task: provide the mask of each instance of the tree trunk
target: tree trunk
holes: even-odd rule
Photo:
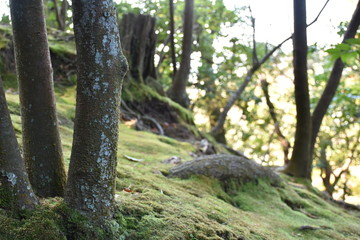
[[[311,156],[313,155],[315,143],[319,132],[322,121],[333,98],[339,85],[340,80],[342,75],[342,72],[344,68],[344,64],[339,57],[334,63],[332,71],[330,75],[326,86],[316,106],[312,115],[312,127],[311,150]],[[358,28],[360,24],[360,0],[357,5],[356,9],[348,26],[347,30],[344,35],[343,44],[347,39],[354,38]]]
[[[320,168],[321,172],[320,176],[326,191],[332,198],[334,190],[334,186],[331,183],[331,177],[333,173],[330,165],[327,159],[327,154],[326,150],[329,145],[327,140],[326,140],[321,144],[320,155]]]
[[[67,0],[63,0],[61,6],[61,8],[59,8],[57,0],[53,0],[55,10],[56,18],[58,24],[59,30],[64,31],[65,31],[66,27],[66,21],[68,6],[69,8]]]
[[[174,40],[175,31],[174,14],[174,5],[173,0],[169,0],[170,19],[170,40],[171,56],[173,68],[173,79],[174,81],[177,72],[176,61],[175,43]]]
[[[117,17],[114,7],[113,1],[95,1],[73,0],[73,15],[76,45],[78,56],[78,73],[77,98],[73,145],[69,170],[68,182],[65,195],[65,201],[72,207],[90,216],[95,220],[100,220],[104,217],[110,217],[112,213],[114,202],[117,157],[118,125],[122,80],[127,70],[127,62],[121,50],[120,38],[117,23]]]
[[[294,59],[293,61],[294,69],[295,95],[296,109],[297,110],[295,139],[292,156],[289,164],[285,170],[285,172],[296,177],[306,178],[311,179],[311,161],[310,152],[311,130],[311,126],[310,105],[308,84],[307,67],[307,37],[306,30],[307,26],[306,21],[306,5],[305,0],[294,0],[294,32],[293,39],[294,53],[293,51]]]
[[[210,133],[213,136],[219,135],[223,130],[224,132],[224,126],[227,115],[230,110],[235,103],[239,98],[245,89],[248,84],[251,80],[254,73],[273,55],[275,51],[279,49],[283,44],[292,38],[293,37],[289,37],[275,47],[268,53],[258,62],[253,65],[251,69],[247,72],[245,79],[236,91],[232,93],[219,117],[216,125],[212,129]]]
[[[21,156],[19,147],[11,121],[5,97],[2,81],[0,78],[0,208],[11,210],[30,209],[34,208],[37,203],[37,200],[33,192],[25,169],[24,162]]]
[[[268,89],[268,85],[269,85],[265,78],[261,82],[261,86],[264,93],[267,105],[269,109],[270,115],[274,123],[275,131],[277,135],[284,152],[284,165],[286,165],[290,162],[288,157],[289,153],[289,148],[291,147],[290,143],[283,134],[280,128],[280,123],[277,118],[274,105],[271,101]]]
[[[41,0],[30,0],[26,1],[16,0],[12,0],[10,3],[14,42],[15,55],[19,85],[21,106],[23,135],[23,144],[24,156],[30,180],[35,192],[38,196],[45,197],[63,196],[66,179],[64,167],[60,137],[59,136],[54,93],[53,88],[53,75],[49,52],[43,7]]]
[[[210,133],[213,137],[220,135],[224,132],[224,126],[227,116],[228,113],[232,107],[239,98],[245,89],[248,84],[251,80],[253,75],[258,68],[259,67],[254,68],[253,66],[248,72],[244,80],[240,86],[236,91],[232,93],[224,108],[219,117],[216,125],[212,129]]]
[[[190,72],[191,55],[192,51],[193,40],[192,35],[193,35],[194,15],[194,0],[185,0],[184,19],[184,25],[183,30],[184,34],[182,45],[182,50],[180,66],[173,81],[172,85],[168,91],[168,96],[174,101],[187,108],[190,104],[189,99],[186,92],[186,88]]]
[[[131,13],[127,14],[124,14],[120,25],[120,35],[122,36],[121,43],[123,48],[124,54],[128,60],[129,64],[129,72],[127,73],[127,77],[129,80],[134,79],[141,83],[145,83],[148,78],[156,79],[156,71],[154,63],[154,58],[157,38],[155,32],[156,18],[152,17],[148,15],[139,15],[137,16]]]

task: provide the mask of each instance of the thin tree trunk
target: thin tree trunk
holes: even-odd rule
[[[180,66],[178,71],[168,92],[168,96],[174,101],[185,107],[188,107],[190,102],[186,92],[186,87],[188,80],[190,72],[190,67],[192,48],[193,39],[192,37],[193,33],[194,15],[194,0],[185,0],[184,19],[184,35],[182,45],[182,50]]]
[[[320,152],[320,168],[321,172],[320,176],[322,180],[326,192],[332,197],[334,191],[334,187],[331,183],[331,177],[333,173],[333,172],[329,163],[327,159],[327,154],[326,149],[328,146],[329,145],[325,143],[323,144],[322,144]]]
[[[224,126],[225,122],[228,112],[234,104],[239,97],[240,97],[246,86],[250,81],[255,71],[272,56],[273,53],[277,50],[286,42],[291,39],[292,39],[292,35],[275,47],[262,58],[256,65],[253,64],[253,66],[248,72],[243,83],[240,86],[238,90],[231,95],[221,115],[220,116],[216,125],[211,131],[210,134],[214,135],[215,136],[221,132],[224,131]],[[329,0],[326,1],[326,2],[314,20],[309,24],[308,23],[307,28],[316,22],[326,6],[328,4]],[[256,43],[256,42],[253,37],[253,43],[257,44]],[[253,58],[256,62],[257,57],[253,57]],[[255,34],[255,31],[252,33]],[[257,65],[256,69],[255,67]],[[255,52],[254,50],[253,53]]]
[[[322,121],[333,98],[339,85],[340,80],[342,75],[342,72],[344,68],[344,64],[339,57],[334,63],[332,71],[330,75],[326,86],[316,106],[312,115],[312,127],[311,150],[311,155],[313,155],[315,143],[319,132]],[[346,31],[342,42],[344,43],[347,39],[354,38],[358,28],[360,24],[360,1],[359,1],[356,8],[351,20]]]
[[[68,7],[68,3],[67,0],[63,0],[61,5],[61,9],[58,5],[58,0],[53,0],[55,11],[56,18],[58,25],[58,26],[61,31],[65,31],[66,27],[66,19]]]
[[[66,177],[64,168],[61,144],[58,129],[58,125],[53,87],[53,73],[48,45],[43,6],[41,0],[29,0],[25,1],[17,0],[12,0],[10,3],[14,42],[15,55],[19,85],[22,117],[23,141],[24,156],[30,180],[35,192],[38,196],[45,197],[63,196]]]
[[[176,61],[175,43],[174,40],[175,31],[174,16],[174,5],[173,0],[169,0],[170,16],[170,24],[169,22],[170,28],[170,40],[171,56],[173,68],[173,79],[174,81],[177,72]]]
[[[281,43],[275,47],[260,60],[257,64],[253,65],[251,69],[248,71],[244,80],[240,86],[236,91],[232,93],[223,110],[218,119],[217,123],[210,133],[214,136],[217,135],[223,131],[224,126],[227,115],[229,111],[235,103],[239,98],[252,78],[254,74],[261,66],[263,64],[271,57],[273,53],[277,50],[287,41],[291,39],[291,37],[290,37],[286,39]]]
[[[74,0],[73,5],[75,38],[78,56],[78,75],[77,96],[76,115],[74,129],[74,135],[68,181],[64,200],[72,207],[90,216],[95,220],[100,220],[104,217],[110,217],[112,213],[114,202],[117,156],[118,128],[118,121],[120,105],[120,97],[122,82],[127,70],[127,62],[121,50],[120,38],[117,23],[117,17],[114,7],[113,1],[94,1]]]
[[[275,132],[277,135],[283,149],[284,155],[284,165],[287,165],[289,162],[289,156],[288,158],[289,152],[289,148],[291,147],[290,143],[283,134],[280,128],[280,124],[277,118],[274,105],[271,101],[268,89],[268,83],[265,79],[261,81],[261,86],[265,96],[267,105],[269,109],[270,115],[274,123],[275,128]]]
[[[30,185],[28,177],[25,169],[24,162],[21,156],[19,147],[11,121],[5,97],[2,81],[0,78],[0,200],[0,208],[16,211],[22,209],[32,209],[38,203]]]
[[[292,156],[290,162],[285,170],[286,173],[298,177],[311,179],[311,167],[309,163],[311,163],[310,151],[311,133],[311,124],[310,105],[307,70],[307,38],[306,27],[307,29],[306,20],[306,4],[305,0],[294,0],[294,32],[293,39],[294,53],[293,51],[294,59],[293,61],[294,69],[295,95],[296,109],[297,110],[295,139]]]

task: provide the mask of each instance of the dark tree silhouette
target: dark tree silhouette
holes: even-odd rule
[[[182,45],[182,52],[181,57],[180,66],[178,70],[172,83],[172,85],[168,91],[168,96],[173,100],[181,105],[185,107],[189,107],[189,99],[186,92],[186,87],[188,80],[190,72],[190,66],[192,49],[193,41],[192,34],[193,36],[194,14],[194,0],[185,0],[184,19],[184,25],[183,29],[184,35]]]
[[[319,133],[321,124],[323,119],[334,96],[339,85],[342,74],[344,68],[344,64],[340,58],[335,60],[335,61],[330,75],[326,86],[313,112],[312,117],[312,127],[311,150],[311,154],[313,155],[314,148],[318,134]],[[360,24],[360,1],[359,1],[351,19],[349,23],[342,42],[344,43],[347,39],[354,38]]]
[[[285,171],[287,173],[297,177],[310,178],[311,171],[309,164],[311,161],[310,152],[311,130],[311,125],[310,104],[308,84],[307,65],[307,38],[306,27],[307,29],[306,20],[306,4],[305,0],[294,0],[294,16],[293,53],[294,78],[295,88],[295,98],[297,115],[296,116],[296,125],[295,140],[291,159]]]
[[[175,77],[177,72],[176,59],[175,45],[174,38],[175,32],[174,13],[174,4],[173,0],[169,0],[169,4],[170,20],[169,26],[170,30],[170,40],[171,56],[173,68],[173,80]]]

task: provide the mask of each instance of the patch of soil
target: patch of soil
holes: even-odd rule
[[[121,109],[121,116],[122,120],[127,121],[134,119],[136,119],[135,128],[139,130],[143,130],[152,132],[158,134],[167,136],[173,138],[184,141],[191,141],[196,139],[193,133],[185,126],[179,123],[179,117],[177,111],[168,104],[164,102],[160,101],[156,99],[150,99],[143,102],[123,102]]]

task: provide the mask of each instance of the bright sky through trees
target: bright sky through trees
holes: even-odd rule
[[[292,1],[286,0],[276,0],[272,1],[264,0],[224,0],[225,4],[231,9],[249,5],[251,6],[254,16],[256,19],[257,37],[257,41],[262,42],[267,42],[276,45],[282,41],[290,35],[292,31],[293,22],[292,17],[293,13],[292,6]],[[337,34],[337,27],[340,22],[349,20],[356,6],[356,0],[330,0],[327,6],[316,24],[315,24],[308,29],[308,41],[309,45],[313,44],[317,42],[322,45],[325,44],[334,44],[339,43],[341,39]],[[308,22],[311,22],[315,18],[326,1],[327,0],[313,0],[307,2],[308,18]],[[4,14],[9,14],[8,4],[8,0],[0,0],[0,17]],[[114,2],[121,2],[119,0]]]
[[[230,8],[233,8],[250,5],[252,9],[253,14],[256,19],[256,26],[257,42],[267,42],[276,45],[285,39],[291,34],[293,26],[293,10],[292,1],[286,0],[276,0],[272,1],[262,0],[224,0],[225,4]],[[349,21],[356,6],[357,1],[351,0],[330,0],[328,4],[317,22],[308,29],[308,41],[309,45],[313,44],[317,42],[320,44],[336,44],[340,42],[342,38],[337,35],[337,28],[340,22]],[[327,0],[314,0],[312,1],[307,1],[307,22],[309,23],[313,21]]]

